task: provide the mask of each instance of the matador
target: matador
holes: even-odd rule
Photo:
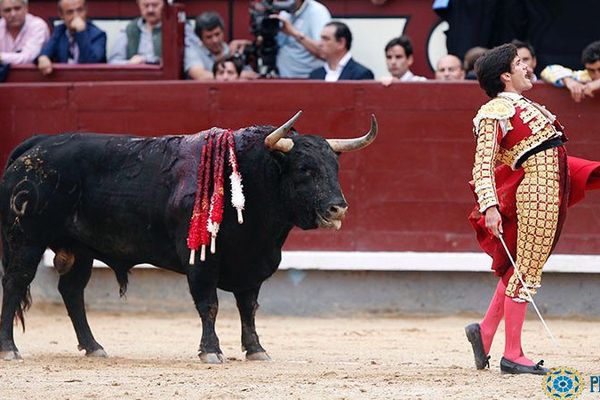
[[[554,115],[544,107],[524,97],[521,93],[532,88],[531,78],[533,71],[518,58],[515,45],[507,44],[489,50],[477,61],[476,72],[479,83],[491,100],[482,106],[473,121],[477,143],[474,162],[472,187],[478,204],[468,218],[476,231],[480,245],[493,259],[492,267],[500,279],[488,309],[481,323],[470,324],[464,330],[473,347],[476,367],[482,369],[489,365],[489,353],[496,330],[503,316],[505,320],[505,349],[499,366],[502,373],[519,373],[544,374],[548,372],[542,361],[535,363],[525,356],[521,344],[521,334],[530,295],[534,296],[541,285],[543,268],[559,237],[568,207],[581,199],[585,190],[600,188],[600,163],[567,156],[564,144],[567,140],[563,127]],[[528,290],[523,287],[499,239],[502,235]]]

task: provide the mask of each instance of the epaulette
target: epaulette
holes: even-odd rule
[[[478,130],[479,122],[483,119],[491,119],[502,120],[507,119],[515,115],[515,107],[511,101],[504,98],[497,97],[493,99],[482,105],[477,114],[473,120],[475,130]]]

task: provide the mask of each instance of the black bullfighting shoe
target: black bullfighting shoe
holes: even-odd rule
[[[489,362],[490,356],[485,353],[480,330],[480,325],[476,323],[465,326],[465,332],[468,339],[472,346],[474,355],[475,365],[478,370],[484,369],[487,365],[488,369],[490,366]]]
[[[539,361],[536,365],[530,366],[515,363],[503,357],[502,358],[500,364],[500,369],[503,374],[529,374],[544,375],[548,373],[549,369],[543,367],[544,360]]]

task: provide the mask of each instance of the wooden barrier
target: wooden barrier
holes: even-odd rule
[[[377,83],[328,83],[272,81],[237,83],[204,83],[180,81],[159,81],[155,82],[138,82],[26,84],[0,84],[0,163],[4,163],[10,150],[23,140],[37,133],[81,132],[132,133],[142,135],[189,134],[214,126],[236,128],[257,124],[280,124],[301,108],[305,113],[295,126],[302,133],[316,133],[329,137],[355,137],[368,129],[370,113],[377,115],[381,133],[372,146],[362,151],[341,155],[341,182],[351,209],[341,231],[294,232],[285,248],[289,250],[309,249],[349,251],[442,251],[460,252],[479,251],[466,217],[473,205],[473,199],[467,188],[475,144],[471,128],[471,121],[477,109],[486,99],[476,83],[405,83],[385,87]],[[600,98],[589,99],[580,104],[574,103],[566,91],[538,83],[529,95],[558,114],[571,140],[568,144],[570,154],[592,159],[600,159]],[[600,254],[600,193],[591,193],[586,201],[571,210],[557,252]]]

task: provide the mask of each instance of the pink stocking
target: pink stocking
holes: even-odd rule
[[[531,366],[535,364],[525,356],[522,350],[521,339],[522,329],[527,309],[528,303],[526,302],[515,302],[510,298],[506,298],[504,305],[506,339],[504,355],[505,358],[513,362],[523,365]]]
[[[504,314],[504,304],[506,296],[505,294],[506,286],[501,278],[500,279],[493,297],[486,313],[480,325],[481,334],[484,347],[485,354],[489,354],[495,333]]]

